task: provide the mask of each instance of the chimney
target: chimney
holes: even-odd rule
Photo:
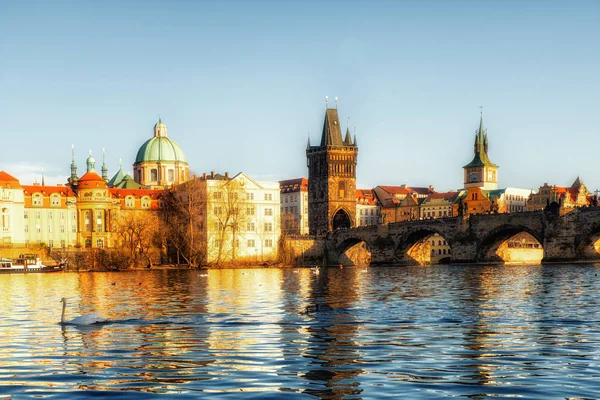
[[[214,171],[211,171],[210,175],[211,179],[214,179]]]
[[[229,177],[229,173],[227,172],[225,172],[225,178],[228,179]]]

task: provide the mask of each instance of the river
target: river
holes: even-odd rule
[[[145,399],[151,397],[290,399],[351,399],[468,397],[478,399],[489,397],[514,397],[535,399],[600,398],[600,267],[592,265],[548,265],[540,266],[450,266],[323,269],[317,274],[309,269],[245,269],[198,271],[159,270],[97,273],[0,274],[0,338],[0,393],[8,398],[106,398]],[[66,319],[94,311],[111,319],[111,323],[88,326],[60,325],[61,297],[67,298]]]

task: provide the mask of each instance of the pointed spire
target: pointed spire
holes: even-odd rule
[[[41,186],[45,186],[44,171],[43,167],[42,170],[42,175],[41,182]]]
[[[72,184],[76,184],[77,180],[78,180],[77,173],[77,167],[75,163],[75,154],[74,145],[72,145],[72,156],[71,171],[71,175],[69,180]]]
[[[307,144],[307,148],[308,150],[311,146],[310,141],[310,131],[308,131],[308,137]]]
[[[101,170],[102,174],[102,179],[106,182],[108,182],[108,169],[105,162],[105,150],[104,148],[102,149],[103,155],[103,162]]]
[[[348,126],[347,128],[346,133],[344,141],[344,144],[350,146],[352,145],[352,140],[350,131]]]

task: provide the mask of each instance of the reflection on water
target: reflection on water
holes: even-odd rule
[[[0,275],[0,337],[0,393],[14,397],[72,398],[73,393],[128,398],[145,398],[151,393],[196,397],[315,398],[413,398],[518,396],[524,398],[598,397],[600,372],[600,311],[598,266],[564,266],[504,267],[440,266],[428,267],[323,269],[319,275],[307,269],[272,269],[212,270],[206,277],[196,271],[157,270],[107,273]],[[113,322],[97,326],[60,326],[61,297],[68,297],[67,319],[93,311],[110,318]]]

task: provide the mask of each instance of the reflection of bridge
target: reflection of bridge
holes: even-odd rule
[[[498,249],[506,240],[519,233],[526,232],[535,238],[543,247],[543,261],[570,261],[578,259],[600,259],[594,245],[600,237],[600,207],[576,209],[565,215],[560,216],[558,212],[548,211],[527,212],[511,214],[473,215],[467,218],[459,217],[393,223],[386,225],[333,231],[328,234],[326,240],[327,259],[332,263],[336,263],[345,252],[356,244],[364,243],[371,254],[372,264],[401,263],[412,262],[408,252],[413,253],[415,248],[427,244],[422,240],[435,233],[445,238],[451,248],[451,262],[483,262],[502,261],[496,253]]]

